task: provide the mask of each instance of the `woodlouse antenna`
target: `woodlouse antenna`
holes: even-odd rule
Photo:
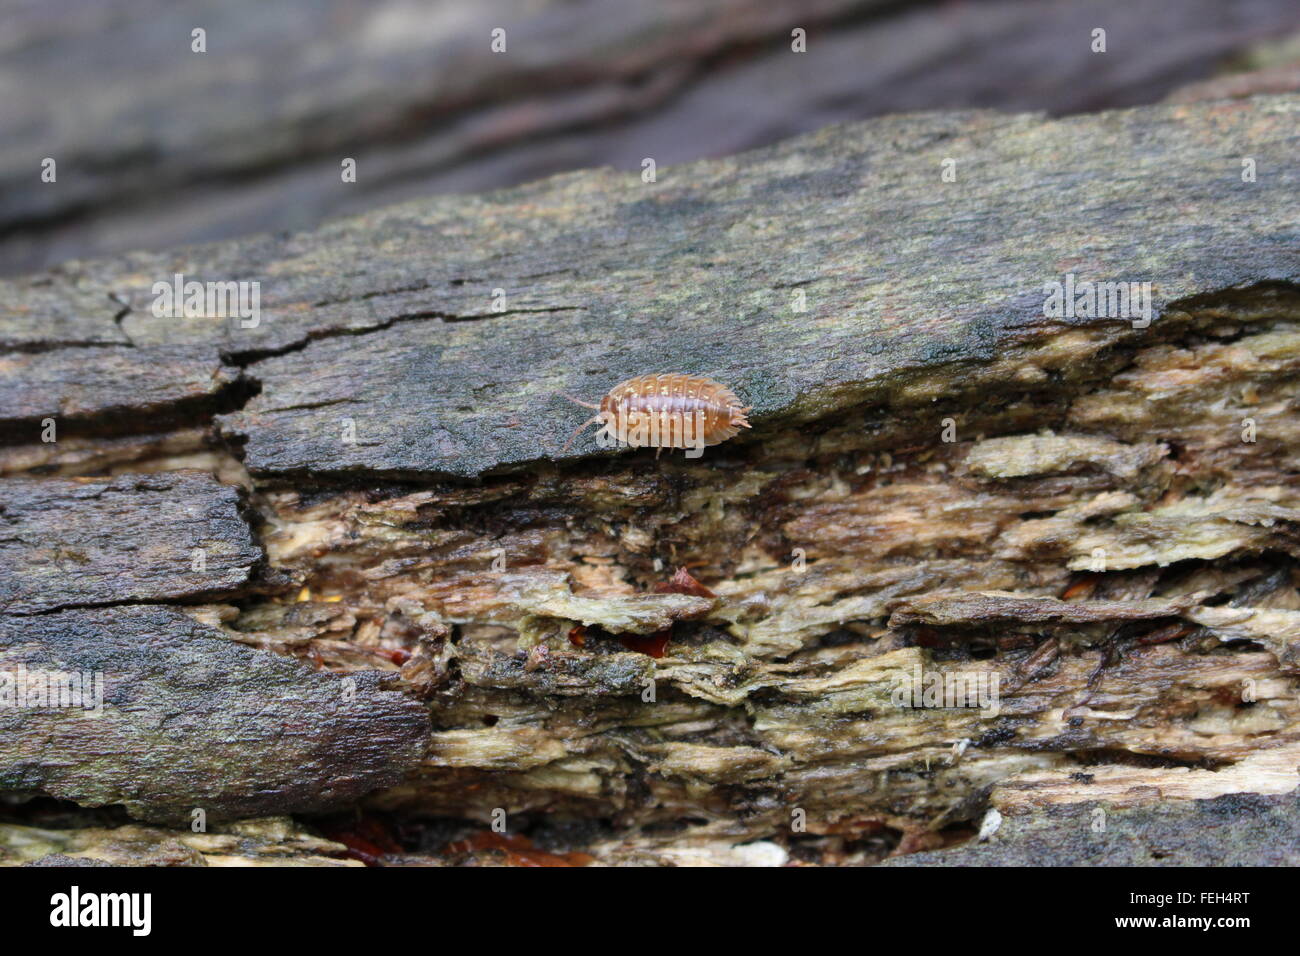
[[[560,392],[561,396],[578,405],[592,409],[600,409],[599,405],[584,401],[576,398],[566,393]]]
[[[573,442],[586,428],[593,424],[601,421],[601,417],[598,415],[580,425],[572,434],[563,446],[561,454],[566,453]],[[589,406],[594,408],[595,406]]]

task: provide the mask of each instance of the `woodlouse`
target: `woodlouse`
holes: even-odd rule
[[[720,443],[736,435],[741,428],[750,428],[746,415],[749,410],[729,387],[709,379],[679,373],[636,376],[613,387],[597,405],[565,395],[571,402],[597,410],[598,414],[575,430],[563,448],[565,452],[582,431],[592,424],[600,423],[605,436],[630,447],[656,447],[660,452],[665,448],[699,449]]]

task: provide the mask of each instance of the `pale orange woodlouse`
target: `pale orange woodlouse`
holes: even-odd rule
[[[745,414],[752,409],[744,405],[730,388],[707,378],[678,373],[636,376],[613,387],[597,405],[565,395],[572,402],[599,411],[596,416],[579,426],[566,442],[563,451],[590,425],[600,423],[606,436],[631,447],[656,447],[657,455],[665,448],[700,448],[718,444],[736,435],[741,428],[750,428]]]

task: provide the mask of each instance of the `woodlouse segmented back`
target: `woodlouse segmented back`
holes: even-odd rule
[[[731,389],[710,379],[678,373],[639,376],[620,383],[610,390],[597,405],[566,396],[576,403],[597,410],[598,414],[577,429],[563,447],[565,452],[581,432],[593,423],[600,423],[605,437],[630,447],[676,448],[695,449],[718,444],[736,435],[740,429],[750,427],[745,415],[751,408],[743,405]]]

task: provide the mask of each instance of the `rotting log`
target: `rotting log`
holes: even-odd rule
[[[0,666],[11,675],[49,675],[84,675],[82,696],[69,707],[38,702],[0,710],[0,789],[44,794],[91,807],[121,805],[140,819],[187,823],[196,810],[214,820],[273,813],[284,807],[320,811],[347,805],[372,790],[395,783],[418,762],[430,724],[420,704],[383,687],[384,677],[371,673],[342,676],[320,673],[300,662],[249,650],[174,607],[130,605],[92,610],[70,610],[0,621]]]
[[[113,865],[122,866],[360,866],[361,862],[347,857],[347,846],[325,839],[287,818],[261,818],[213,827],[210,831],[174,830],[131,824],[119,826],[41,827],[0,824],[0,864],[55,866]]]
[[[657,184],[605,170],[568,175],[493,194],[412,202],[306,233],[80,263],[0,284],[0,335],[15,351],[0,369],[17,411],[0,420],[5,582],[19,582],[0,648],[31,666],[63,660],[123,677],[129,712],[107,694],[112,751],[73,730],[74,715],[21,714],[0,742],[0,784],[168,822],[195,803],[185,773],[204,778],[203,806],[235,816],[320,812],[324,791],[400,820],[488,822],[498,810],[548,852],[579,851],[600,862],[858,862],[922,850],[961,859],[983,823],[990,847],[1054,820],[1090,821],[1097,806],[1138,828],[1195,825],[1213,807],[1250,806],[1290,827],[1300,754],[1298,547],[1300,358],[1299,97],[1286,96],[1051,119],[983,113],[904,116],[831,129],[738,157],[661,170]],[[583,415],[556,393],[596,396],[631,375],[666,369],[717,377],[753,405],[754,430],[695,459],[561,444]],[[260,282],[261,319],[157,317],[150,290],[178,273],[195,280]],[[1152,283],[1151,318],[1045,317],[1044,284],[1065,277]],[[175,543],[141,550],[107,589],[70,581],[65,594],[33,571],[56,547],[115,533],[118,545],[82,549],[91,562],[121,563],[135,535],[154,541]],[[997,677],[996,707],[900,707],[897,693],[916,673]],[[107,487],[171,499],[134,530],[97,504]],[[153,723],[195,711],[186,729],[214,751],[145,753]],[[151,383],[138,410],[105,379],[76,373],[101,355]],[[208,581],[173,563],[217,534],[237,561],[210,560]],[[204,710],[212,695],[255,693],[269,720]],[[1133,845],[1092,836],[1076,859],[1131,861]],[[1271,825],[1242,828],[1236,854],[1270,860]],[[535,850],[454,840],[448,852],[509,858]],[[289,719],[324,740],[314,762],[279,727]],[[38,494],[61,504],[65,528],[18,505]],[[332,683],[379,673],[389,684],[363,683],[346,711]],[[400,846],[391,862],[441,861],[434,848]],[[54,731],[66,745],[47,761],[32,742]],[[211,682],[187,685],[183,668],[207,665]],[[699,584],[660,589],[680,566]],[[67,439],[40,442],[47,417]]]
[[[7,482],[0,510],[6,533],[0,541],[0,605],[12,615],[74,607],[145,601],[189,599],[235,593],[246,587],[263,555],[245,516],[240,513],[240,491],[204,473],[178,471],[158,474],[128,475],[105,481],[77,479],[13,479]]]

